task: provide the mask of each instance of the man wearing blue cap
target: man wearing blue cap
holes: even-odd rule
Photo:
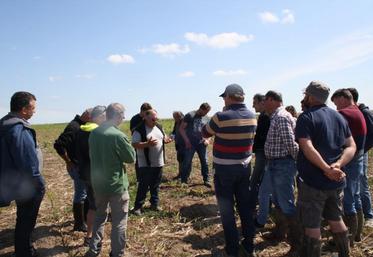
[[[253,256],[255,228],[253,221],[253,206],[256,204],[250,202],[249,188],[250,182],[251,165],[250,164],[253,144],[257,121],[254,114],[248,109],[244,103],[244,92],[241,86],[234,84],[227,86],[224,93],[219,96],[223,98],[225,104],[224,111],[216,113],[207,125],[202,128],[203,136],[208,137],[215,136],[213,147],[213,166],[215,170],[214,180],[215,192],[221,216],[226,244],[225,250],[228,256]],[[241,221],[243,239],[240,245],[235,218],[235,207],[236,205]]]

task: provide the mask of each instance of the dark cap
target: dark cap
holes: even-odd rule
[[[245,94],[241,86],[237,84],[229,84],[225,89],[224,93],[221,94],[220,97],[233,96],[244,96]]]
[[[330,92],[330,88],[324,83],[320,81],[311,81],[307,88],[305,90],[305,94],[311,95],[312,96],[321,103],[325,104],[327,100]]]
[[[96,106],[92,109],[91,114],[91,118],[93,119],[98,117],[106,112],[106,107],[104,106],[97,105],[99,106]]]

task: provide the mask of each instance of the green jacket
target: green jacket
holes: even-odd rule
[[[91,182],[95,193],[107,195],[108,194],[120,194],[127,190],[128,190],[128,179],[125,167],[123,163],[133,163],[135,160],[135,150],[131,145],[126,135],[116,127],[109,123],[105,123],[100,126],[91,132],[89,139],[89,149],[91,164]]]

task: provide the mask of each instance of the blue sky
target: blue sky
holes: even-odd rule
[[[253,95],[273,89],[282,93],[285,105],[293,104],[299,110],[303,90],[311,80],[322,80],[331,87],[332,92],[341,87],[355,86],[361,94],[361,101],[372,107],[373,83],[372,69],[373,65],[373,1],[247,1],[199,0],[129,1],[67,0],[61,1],[39,0],[0,0],[0,116],[6,115],[9,108],[9,100],[14,91],[25,90],[34,93],[38,100],[37,114],[32,118],[31,123],[44,123],[65,122],[71,120],[76,113],[80,113],[87,107],[119,102],[125,106],[127,119],[137,112],[142,102],[149,101],[158,111],[161,118],[171,117],[173,110],[187,112],[197,108],[203,102],[208,102],[213,106],[211,115],[222,108],[224,102],[218,97],[228,83],[239,83],[246,91],[246,102],[251,109]]]

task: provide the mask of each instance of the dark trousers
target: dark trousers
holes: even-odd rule
[[[258,200],[258,196],[259,188],[261,184],[264,175],[265,165],[266,161],[264,151],[260,151],[258,149],[255,155],[255,163],[253,171],[250,180],[250,193],[253,201],[257,202]]]
[[[138,209],[142,207],[145,201],[147,192],[150,191],[151,196],[150,201],[151,205],[158,206],[159,202],[159,196],[158,198],[159,188],[162,177],[162,167],[140,167],[138,175],[139,175],[138,186],[134,209]]]
[[[31,257],[33,253],[33,248],[31,240],[31,234],[35,227],[40,205],[45,193],[44,181],[42,177],[38,177],[33,180],[35,189],[34,194],[31,198],[19,200],[16,200],[17,212],[16,224],[15,229],[15,249],[16,257]]]
[[[189,149],[186,148],[184,151],[184,158],[182,166],[181,181],[181,182],[186,183],[187,183],[192,169],[192,163],[195,152],[197,152],[200,161],[201,169],[201,174],[203,177],[204,182],[208,182],[209,180],[208,159],[207,150],[207,146],[206,146],[202,143],[195,146],[193,146]]]
[[[253,205],[250,201],[250,197],[249,190],[251,166],[234,165],[230,166],[222,167],[224,165],[216,165],[214,178],[215,192],[218,204],[222,222],[226,244],[226,251],[228,255],[238,256],[239,246],[239,234],[237,228],[235,217],[235,203],[241,220],[243,240],[242,243],[247,252],[252,252],[254,247],[254,243],[255,229],[253,221]]]

